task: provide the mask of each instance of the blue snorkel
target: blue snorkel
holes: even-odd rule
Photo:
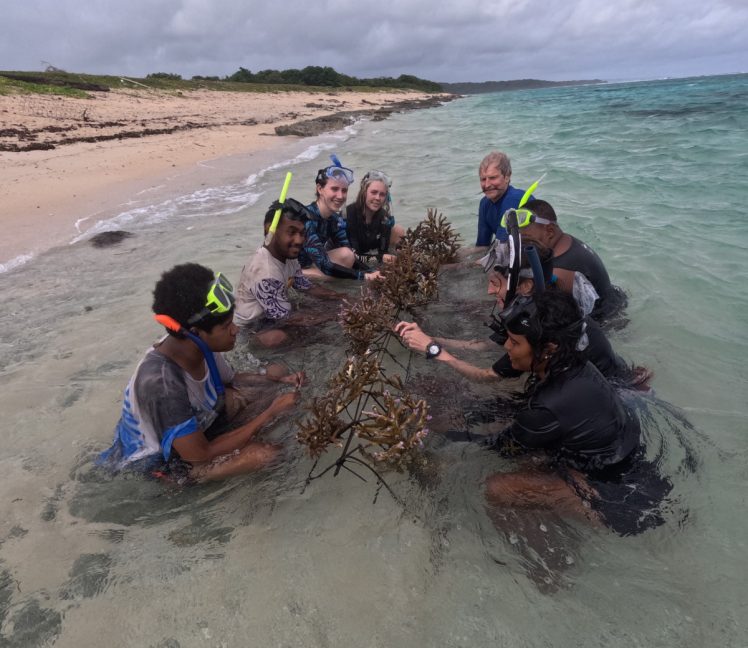
[[[169,330],[185,336],[195,343],[203,355],[207,365],[214,386],[216,390],[217,398],[213,408],[216,411],[220,411],[223,407],[225,399],[225,388],[218,369],[213,352],[207,344],[198,336],[192,333],[179,324],[176,320],[169,316],[156,314],[155,318],[157,322]]]
[[[532,245],[525,246],[525,252],[528,258],[533,275],[535,293],[542,293],[545,289],[545,279],[540,259],[536,247]]]

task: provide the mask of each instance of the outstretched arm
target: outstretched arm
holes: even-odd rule
[[[484,369],[458,359],[444,349],[435,359],[448,365],[470,380],[480,382],[498,380],[499,376],[490,368]],[[412,322],[399,322],[395,327],[395,331],[411,350],[424,353],[427,347],[433,340],[441,344],[440,339],[432,337],[423,332],[417,324]]]
[[[421,352],[430,341],[434,341],[443,347],[454,350],[483,351],[489,351],[494,349],[495,345],[489,340],[463,340],[431,336],[422,331],[418,324],[411,322],[400,321],[395,327],[395,332],[402,337],[405,343],[404,336],[407,334],[419,344],[423,341],[423,348],[409,347],[412,349]]]
[[[490,351],[496,348],[496,344],[489,340],[462,340],[438,337],[431,338],[442,346],[449,349],[454,350],[479,351]]]
[[[495,381],[501,378],[490,368],[482,368],[459,359],[454,356],[445,350],[443,350],[435,359],[448,365],[465,377],[474,382],[486,382]]]

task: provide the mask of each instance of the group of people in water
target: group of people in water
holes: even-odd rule
[[[645,389],[651,375],[645,368],[628,366],[613,350],[603,328],[626,307],[626,294],[612,284],[602,260],[589,246],[562,230],[551,204],[511,185],[511,164],[506,154],[494,151],[482,160],[478,172],[484,196],[479,207],[476,261],[467,254],[464,263],[475,267],[476,280],[486,276],[488,293],[495,298],[490,339],[458,340],[431,336],[415,322],[397,322],[393,329],[406,347],[475,381],[495,381],[527,375],[525,400],[510,426],[483,442],[505,455],[519,452],[542,453],[547,460],[513,472],[494,474],[486,483],[486,499],[492,507],[543,507],[601,522],[622,533],[633,533],[662,522],[657,506],[671,486],[647,460],[638,419],[622,400],[621,389]],[[275,231],[243,268],[235,295],[227,277],[191,262],[164,272],[154,291],[153,312],[168,334],[145,354],[128,385],[113,445],[100,459],[110,466],[197,480],[220,478],[269,465],[278,457],[279,447],[257,440],[259,430],[280,413],[296,406],[305,376],[270,364],[262,374],[235,373],[221,353],[234,348],[240,327],[262,347],[282,346],[293,326],[313,326],[338,314],[335,305],[317,314],[295,312],[289,290],[302,291],[328,301],[341,298],[321,277],[376,282],[380,277],[379,267],[393,260],[404,231],[391,214],[390,177],[376,169],[364,174],[356,200],[346,206],[354,173],[333,157],[333,164],[317,171],[315,200],[307,206],[291,198],[271,204],[263,220],[267,235],[275,219]],[[237,425],[245,401],[242,385],[277,382],[296,387],[276,397],[257,415]],[[475,366],[458,357],[462,350],[484,351],[493,356],[487,367]]]

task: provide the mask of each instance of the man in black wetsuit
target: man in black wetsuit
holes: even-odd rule
[[[591,314],[592,318],[599,322],[619,313],[626,306],[627,300],[625,293],[619,288],[611,283],[608,273],[601,259],[589,246],[572,236],[563,232],[558,223],[556,214],[552,206],[546,201],[534,199],[529,201],[525,207],[544,222],[532,222],[522,228],[523,240],[537,243],[553,251],[553,271],[561,288],[567,292],[572,292],[575,271],[584,275],[597,291],[599,297]]]

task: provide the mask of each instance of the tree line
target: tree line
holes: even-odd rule
[[[396,78],[391,77],[359,78],[339,73],[331,67],[313,66],[308,66],[302,69],[270,70],[264,70],[254,73],[241,66],[238,71],[221,79],[216,76],[193,76],[191,80],[210,81],[225,81],[241,83],[276,84],[320,86],[334,87],[357,86],[388,87],[395,88],[414,89],[430,92],[439,92],[443,89],[440,84],[413,76],[403,74]],[[181,80],[181,75],[160,72],[149,74],[147,78]]]

